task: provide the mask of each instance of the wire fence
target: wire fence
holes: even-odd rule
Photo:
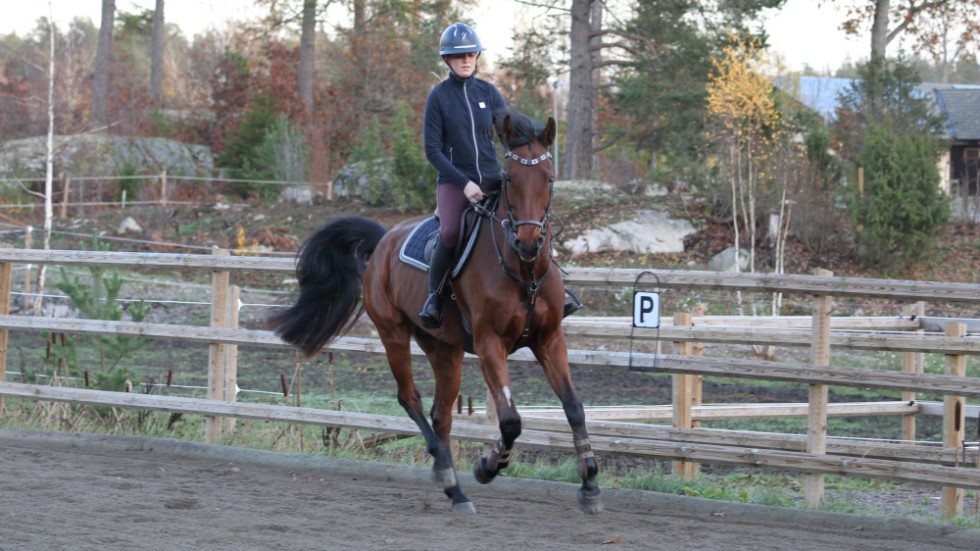
[[[313,193],[320,189],[328,201],[333,197],[333,181],[321,182],[290,180],[262,180],[217,176],[171,175],[165,171],[157,174],[110,176],[63,176],[56,179],[51,199],[52,206],[57,209],[59,218],[65,218],[70,208],[82,214],[88,209],[125,208],[131,206],[188,206],[200,204],[200,200],[174,200],[175,188],[181,184],[193,184],[199,190],[201,182],[207,184],[213,192],[220,185],[266,187],[298,188],[310,191],[308,198],[299,194],[292,197],[294,201],[313,200]],[[29,190],[27,185],[46,181],[46,178],[36,177],[15,178],[5,177],[0,179],[0,186],[20,186],[30,199],[11,203],[0,203],[0,212],[33,210],[45,207],[44,194]],[[137,182],[139,187],[134,189],[126,185],[127,182]],[[104,183],[115,184],[107,190]],[[10,200],[6,193],[0,201]],[[200,191],[190,191],[186,194],[193,195]],[[153,188],[145,183],[156,184]],[[140,194],[131,198],[130,194]]]

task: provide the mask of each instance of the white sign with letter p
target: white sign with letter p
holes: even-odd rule
[[[660,320],[660,302],[659,293],[655,292],[636,292],[634,295],[633,308],[633,327],[655,328],[659,328]]]

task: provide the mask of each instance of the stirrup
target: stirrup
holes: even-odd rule
[[[430,292],[419,315],[423,327],[431,329],[436,329],[442,327],[443,315],[440,302],[440,296],[438,292]]]
[[[584,308],[584,306],[578,298],[571,290],[565,288],[565,292],[568,298],[564,304],[563,311],[563,319]]]

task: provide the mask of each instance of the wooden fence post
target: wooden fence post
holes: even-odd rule
[[[10,262],[0,262],[0,315],[5,315],[9,314],[12,266]],[[0,382],[5,381],[8,338],[8,329],[4,328],[0,330]],[[0,418],[4,417],[4,399],[0,395]],[[0,248],[10,248],[10,244],[0,243]]]
[[[964,396],[947,395],[944,399],[943,434],[943,444],[945,448],[952,448],[958,451],[961,447],[964,439],[965,430],[965,400]],[[945,518],[951,518],[962,513],[964,502],[964,489],[957,487],[949,486],[942,489],[942,508]],[[964,377],[966,373],[966,355],[954,355],[946,354],[945,359],[945,374],[960,377]],[[962,323],[950,322],[946,328],[946,335],[950,337],[964,337],[966,333],[966,325]]]
[[[224,344],[224,400],[230,402],[237,402],[237,368],[238,346],[234,344]],[[227,327],[237,329],[239,325],[240,293],[240,286],[231,286],[226,315]],[[236,424],[236,417],[226,418],[224,429],[227,435],[233,432]]]
[[[60,219],[67,219],[67,210],[69,202],[70,197],[71,179],[70,177],[65,177],[64,182],[63,197],[63,201],[61,205],[60,212]]]
[[[828,386],[824,384],[811,384],[809,391],[809,403],[807,453],[822,455],[826,454]],[[829,296],[819,296],[814,299],[812,310],[812,336],[810,361],[813,366],[829,366],[830,348],[831,313],[833,298]],[[824,490],[824,475],[820,474],[805,474],[804,503],[807,509],[818,510],[821,504]],[[831,277],[833,273],[827,270],[817,269],[813,275]]]
[[[920,352],[905,352],[903,355],[903,362],[902,371],[909,373],[922,373],[924,365],[924,355]],[[916,438],[916,416],[913,414],[901,416],[901,439],[908,442],[914,442]],[[917,320],[921,320],[924,315],[924,303],[920,301],[911,306],[910,315],[914,315]],[[901,395],[901,400],[911,402],[916,400],[916,393],[913,391],[903,391]],[[916,334],[922,334],[923,330],[918,330]]]
[[[227,327],[227,321],[230,273],[226,270],[213,270],[212,275],[212,304],[210,326],[215,327]],[[224,400],[225,364],[225,345],[218,343],[211,343],[209,347],[209,361],[207,399],[212,400]],[[208,415],[205,420],[205,441],[209,443],[218,443],[222,436],[222,418]],[[213,254],[219,256],[229,255],[228,251],[215,248]]]
[[[77,207],[77,212],[79,217],[85,217],[85,199],[86,201],[85,192],[85,179],[80,179],[77,183],[77,195],[79,200]]]
[[[31,277],[32,265],[28,263],[29,264],[25,264],[25,275],[23,291],[23,311],[29,311],[31,303]],[[25,249],[32,249],[33,226],[25,226]]]
[[[166,206],[168,202],[167,196],[168,188],[167,172],[165,168],[161,175],[161,205]]]
[[[692,392],[692,406],[700,406],[703,402],[703,375],[693,375],[694,381]],[[691,342],[690,356],[704,356],[704,342]],[[704,304],[698,303],[693,307],[691,312],[693,325],[693,317],[702,317],[706,315],[706,309]],[[692,428],[701,428],[701,421],[692,419]]]
[[[672,374],[672,388],[673,424],[674,428],[688,429],[692,428],[692,408],[694,404],[695,376],[688,374]],[[676,460],[672,462],[672,474],[685,480],[696,478],[698,470],[696,462]],[[689,327],[693,325],[692,316],[688,313],[681,312],[674,315],[673,324],[677,327]],[[689,342],[674,342],[675,353],[679,355],[692,355],[693,345]]]
[[[864,199],[865,178],[864,175],[864,167],[859,165],[858,170],[858,187],[860,200],[863,201]]]

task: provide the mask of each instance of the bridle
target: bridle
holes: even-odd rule
[[[551,216],[550,211],[554,188],[554,177],[549,177],[549,199],[541,220],[516,219],[508,198],[508,190],[512,182],[509,171],[505,171],[501,192],[502,198],[507,214],[507,219],[501,219],[481,203],[470,205],[478,214],[492,220],[499,220],[508,242],[521,261],[521,271],[530,274],[526,276],[516,273],[505,262],[495,231],[491,231],[492,240],[498,261],[507,275],[523,285],[527,294],[527,314],[521,338],[529,336],[532,319],[537,297],[540,291],[540,282],[545,279],[554,261],[550,258],[544,273],[537,275],[534,270],[534,264],[539,257],[547,236],[547,226]],[[527,257],[516,244],[515,236],[517,229],[523,225],[533,225],[540,229],[539,245],[533,257]],[[525,167],[532,167],[552,158],[550,151],[532,159],[527,159],[507,150],[503,157],[510,159]]]
[[[509,171],[504,176],[502,192],[507,214],[507,220],[502,220],[501,223],[509,242],[523,262],[532,263],[536,260],[547,235],[547,226],[550,216],[551,201],[553,197],[554,176],[549,178],[549,199],[541,220],[522,219],[516,220],[507,193],[512,181]],[[516,234],[518,228],[525,225],[537,226],[540,231],[539,244],[536,254],[528,259],[517,247],[513,238]],[[511,159],[525,167],[535,166],[547,160],[552,159],[552,153],[548,151],[536,158],[530,159],[524,158],[516,154],[511,150],[507,150],[503,157]]]

